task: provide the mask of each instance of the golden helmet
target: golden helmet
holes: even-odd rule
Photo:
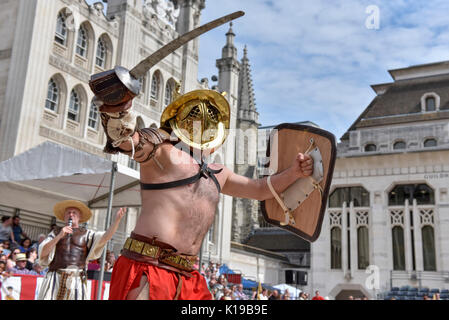
[[[189,92],[175,99],[163,112],[161,118],[161,128],[169,129],[171,128],[177,137],[186,144],[196,149],[212,151],[222,145],[227,137],[230,123],[230,107],[228,102],[223,95],[216,91],[203,89]]]

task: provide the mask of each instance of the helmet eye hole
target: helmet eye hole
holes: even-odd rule
[[[201,120],[201,111],[198,105],[191,109],[191,110],[187,116],[186,119],[189,120]]]
[[[207,113],[208,117],[212,122],[217,123],[219,122],[219,111],[214,107],[210,105],[207,108]]]

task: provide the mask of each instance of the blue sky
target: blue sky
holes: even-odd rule
[[[206,6],[201,15],[201,24],[234,11],[243,10],[247,14],[234,22],[235,41],[240,60],[243,54],[243,47],[247,45],[252,72],[259,122],[263,125],[275,125],[283,122],[312,121],[340,138],[375,96],[369,85],[393,81],[386,70],[439,61],[449,60],[449,0],[420,0],[346,0],[342,1],[328,0],[225,0],[206,0]],[[221,56],[229,25],[220,27],[201,36],[198,79],[218,74],[214,61]],[[379,10],[379,29],[368,29],[365,22],[372,17],[366,9],[374,4]]]

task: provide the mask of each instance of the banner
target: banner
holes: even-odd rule
[[[31,275],[17,275],[9,277],[2,277],[0,284],[0,300],[35,300],[37,299],[40,286],[43,281],[44,277]],[[98,280],[87,280],[87,295],[90,296],[90,300],[96,300],[97,294]],[[103,281],[102,290],[102,300],[108,300],[110,283],[109,281]]]

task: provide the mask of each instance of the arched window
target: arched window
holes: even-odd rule
[[[70,97],[68,112],[68,119],[72,120],[73,121],[79,122],[79,116],[81,105],[81,101],[78,94],[75,90],[72,90]]]
[[[160,84],[160,79],[158,74],[156,73],[154,73],[152,78],[151,85],[151,98],[157,100],[159,96]]]
[[[394,142],[393,149],[396,150],[406,149],[406,143],[403,141],[397,141],[395,144]]]
[[[51,78],[48,84],[47,96],[46,100],[45,105],[46,108],[55,112],[57,112],[59,100],[59,90],[58,86],[54,80],[52,79]]]
[[[436,102],[434,97],[427,97],[425,101],[426,111],[435,111],[436,109]]]
[[[331,230],[331,269],[341,269],[342,267],[342,244],[341,229],[338,227],[333,227]]]
[[[367,152],[373,152],[377,150],[377,148],[375,144],[368,144],[367,146],[366,144],[364,151]]]
[[[358,258],[358,269],[366,269],[369,265],[369,239],[368,228],[364,226],[357,228],[357,236],[358,244],[357,242]]]
[[[436,264],[435,247],[434,230],[432,226],[427,225],[422,228],[422,239],[423,259],[424,271],[436,271]]]
[[[65,46],[67,42],[67,34],[66,17],[61,13],[59,13],[57,19],[56,29],[55,36],[55,41],[60,44]]]
[[[412,205],[414,199],[416,199],[418,205],[434,204],[434,191],[430,187],[425,184],[412,184],[408,185],[398,185],[393,188],[389,193],[389,206],[403,206],[407,198]]]
[[[86,58],[87,57],[88,43],[88,35],[85,27],[83,26],[81,26],[79,30],[78,35],[76,50],[76,53],[81,56]]]
[[[369,192],[365,188],[361,187],[341,187],[343,188],[338,188],[333,191],[329,198],[329,207],[334,208],[341,208],[344,201],[349,206],[350,202],[353,202],[354,207],[369,207]]]
[[[103,40],[103,39],[100,38],[97,45],[96,58],[96,65],[102,68],[104,68],[106,67],[107,51],[106,46]]]
[[[392,232],[393,254],[393,270],[405,270],[405,252],[404,235],[404,231],[402,227],[400,226],[396,226],[392,228]]]
[[[88,123],[88,127],[93,128],[91,129],[97,130],[98,128],[98,119],[99,121],[98,107],[92,102],[90,107],[89,114]]]
[[[172,101],[173,95],[173,87],[170,81],[169,80],[166,84],[165,90],[164,101],[165,106],[169,105]]]
[[[424,142],[424,146],[425,148],[430,147],[436,147],[437,145],[437,141],[435,139],[431,138],[430,139],[426,139]]]

